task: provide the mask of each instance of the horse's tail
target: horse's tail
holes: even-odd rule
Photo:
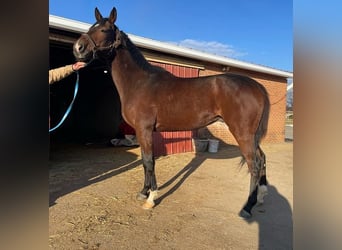
[[[261,141],[265,136],[267,132],[269,118],[270,106],[270,102],[267,90],[265,88],[263,85],[260,85],[263,93],[264,93],[264,107],[263,112],[260,119],[258,128],[257,129],[255,136],[255,149],[258,147]]]
[[[260,88],[263,93],[264,99],[264,106],[262,114],[260,119],[259,124],[254,137],[254,143],[255,141],[254,148],[255,152],[257,148],[258,148],[261,141],[265,136],[267,132],[269,118],[270,106],[270,102],[268,93],[264,86],[260,84]],[[242,158],[240,162],[240,166],[242,166],[246,161],[244,157],[242,155]]]

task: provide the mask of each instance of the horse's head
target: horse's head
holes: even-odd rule
[[[90,27],[87,33],[81,35],[81,37],[74,43],[73,50],[74,55],[78,61],[89,62],[94,59],[101,56],[101,55],[106,57],[115,53],[115,49],[121,44],[121,39],[120,30],[116,27],[115,23],[117,16],[117,12],[115,6],[110,13],[110,16],[107,18],[103,18],[101,14],[97,8],[95,8],[95,13],[96,23]]]

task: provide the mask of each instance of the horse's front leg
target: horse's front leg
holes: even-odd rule
[[[155,174],[155,164],[153,152],[153,144],[152,129],[141,129],[136,131],[138,139],[141,149],[143,163],[145,180],[144,181],[144,185],[142,191],[136,196],[139,200],[148,198],[147,199],[143,206],[144,209],[149,209],[153,208],[155,204],[154,201],[157,195],[157,186]]]
[[[153,153],[146,153],[142,148],[143,167],[144,165],[145,178],[144,187],[142,191],[145,192],[147,189],[147,193],[149,191],[148,197],[144,204],[142,205],[143,209],[149,209],[153,208],[155,204],[154,201],[156,199],[157,195],[157,187],[155,173],[155,163],[153,155]]]

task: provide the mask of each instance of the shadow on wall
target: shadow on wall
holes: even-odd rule
[[[225,122],[221,119],[219,119],[219,120],[205,127],[201,128],[197,130],[197,137],[199,138],[212,139],[216,139],[220,141],[220,144],[225,145],[225,144],[230,145],[238,145],[235,139],[229,130],[229,129]]]

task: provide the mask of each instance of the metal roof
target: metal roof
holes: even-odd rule
[[[209,62],[219,64],[226,66],[230,66],[263,73],[279,76],[287,78],[293,78],[293,73],[291,72],[276,69],[256,64],[254,64],[233,59],[200,51],[179,46],[172,44],[159,41],[130,34],[127,34],[134,44],[139,47],[153,50],[157,51],[176,55]],[[90,24],[74,20],[52,15],[50,13],[49,18],[49,27],[55,28],[78,33],[83,33],[87,32],[89,28],[92,24]]]

